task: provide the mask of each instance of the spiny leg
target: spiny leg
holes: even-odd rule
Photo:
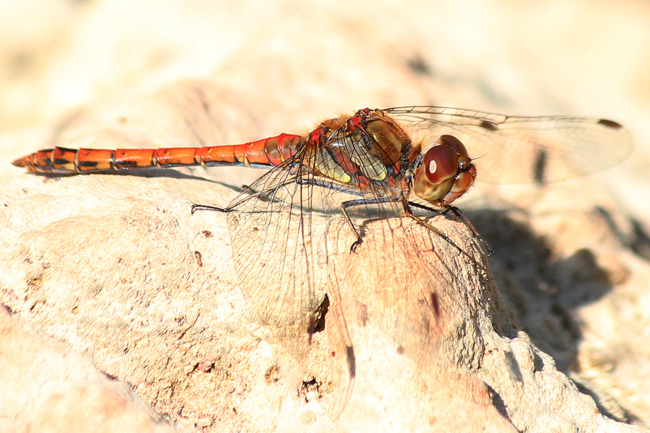
[[[474,227],[469,220],[466,219],[466,218],[457,207],[449,205],[443,209],[437,209],[417,203],[409,201],[408,203],[410,206],[429,211],[435,213],[439,215],[446,215],[450,211],[456,215],[461,222],[471,231],[473,237],[481,243],[486,247],[488,251],[488,255],[492,255],[494,251],[490,244],[483,238],[477,233]]]
[[[465,253],[457,244],[446,235],[426,221],[417,216],[413,214],[410,208],[405,207],[405,215],[439,236],[451,245],[457,249],[461,253]]]
[[[196,211],[201,211],[206,210],[210,211],[227,212],[231,211],[232,209],[218,207],[214,206],[199,204],[192,204],[191,208],[191,212],[192,216]]]
[[[399,201],[403,198],[397,194],[397,196],[393,196],[378,198],[359,199],[346,201],[341,203],[341,211],[344,217],[357,239],[352,244],[350,248],[350,252],[356,252],[356,248],[364,241],[354,225],[347,211],[348,208],[359,206],[379,204]]]
[[[474,238],[480,242],[486,247],[488,251],[488,255],[492,255],[494,252],[494,250],[488,242],[482,237],[477,233],[474,227],[469,220],[464,217],[464,216],[458,208],[454,206],[449,206],[448,209],[452,211],[464,224],[472,233]]]
[[[477,234],[473,227],[464,217],[457,208],[450,206],[442,210],[432,208],[416,203],[407,201],[403,196],[399,195],[386,197],[351,200],[341,203],[341,210],[344,217],[357,239],[353,243],[350,248],[350,252],[356,252],[356,248],[363,243],[363,239],[354,225],[347,211],[348,208],[359,206],[402,201],[404,209],[404,215],[414,220],[418,223],[439,236],[462,253],[466,254],[453,240],[426,221],[412,213],[410,206],[430,211],[439,215],[444,215],[450,210],[456,214],[470,230],[475,238],[487,246],[490,253],[494,250]]]
[[[216,211],[226,213],[233,211],[237,207],[253,198],[267,202],[273,200],[272,195],[280,188],[292,184],[300,182],[294,178],[291,178],[280,184],[258,192],[246,184],[243,188],[249,195],[240,199],[224,208],[215,206],[199,204],[193,204],[191,208],[191,214],[193,214],[197,211],[201,210]]]

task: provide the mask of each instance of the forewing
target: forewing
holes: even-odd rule
[[[593,173],[617,165],[629,156],[633,148],[633,142],[630,133],[618,123],[604,119],[551,116],[530,117],[510,116],[447,107],[397,107],[385,110],[396,117],[408,131],[414,133],[414,140],[423,139],[425,150],[434,144],[441,134],[452,134],[464,143],[478,171],[477,180],[493,183],[538,183],[559,181]]]

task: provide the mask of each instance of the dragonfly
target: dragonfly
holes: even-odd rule
[[[431,106],[407,106],[382,109],[361,109],[354,113],[323,121],[307,135],[283,134],[241,144],[191,148],[129,149],[71,149],[60,147],[38,151],[12,162],[35,174],[62,175],[118,172],[148,168],[238,166],[269,169],[225,206],[194,204],[191,211],[210,210],[226,212],[236,271],[252,317],[259,323],[283,330],[277,334],[302,342],[293,353],[304,353],[308,348],[313,334],[319,331],[329,308],[338,319],[341,368],[346,370],[348,399],[356,370],[352,345],[338,301],[346,281],[333,277],[337,270],[328,264],[323,249],[329,232],[317,220],[341,223],[352,233],[351,254],[361,251],[367,238],[403,243],[402,250],[416,257],[423,243],[403,235],[398,242],[392,232],[372,232],[364,223],[377,218],[395,221],[404,218],[451,242],[426,216],[453,212],[477,235],[453,203],[469,191],[476,180],[493,183],[549,183],[591,174],[611,167],[627,159],[633,148],[631,134],[620,124],[608,119],[553,116],[512,116],[455,108]],[[388,318],[380,321],[380,327],[406,351],[421,359],[420,365],[438,365],[434,325],[409,333],[399,326],[400,320],[418,310],[434,324],[444,313],[435,291],[444,291],[444,278],[430,276],[429,281],[408,283],[388,306]],[[377,268],[395,269],[394,257],[376,246],[374,258]],[[469,386],[480,394],[480,386]]]

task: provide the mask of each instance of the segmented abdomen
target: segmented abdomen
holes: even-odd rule
[[[114,150],[94,149],[71,149],[59,147],[39,151],[13,161],[13,165],[27,168],[30,172],[38,173],[78,174],[117,171],[151,167],[239,165],[277,166],[294,155],[305,141],[303,137],[296,135],[282,134],[277,136],[243,144],[206,147],[145,149],[118,149]]]

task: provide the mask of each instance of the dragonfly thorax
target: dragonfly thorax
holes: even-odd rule
[[[380,110],[371,110],[365,121],[364,134],[367,134],[375,144],[375,152],[377,157],[381,159],[382,163],[388,166],[393,165],[411,150],[411,141],[408,135],[394,120],[387,116]]]

